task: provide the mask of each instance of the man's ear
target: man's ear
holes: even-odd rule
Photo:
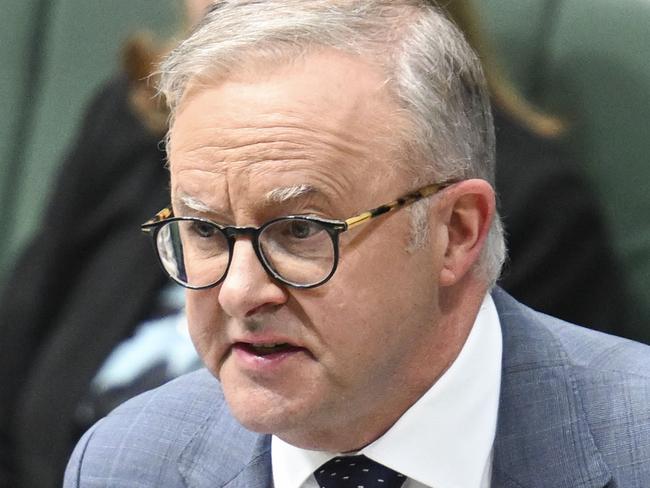
[[[496,211],[495,192],[487,181],[479,179],[471,179],[457,183],[445,190],[441,196],[441,201],[438,207],[438,230],[445,233],[446,245],[441,266],[439,280],[441,286],[451,286],[459,282],[468,273],[479,258]]]

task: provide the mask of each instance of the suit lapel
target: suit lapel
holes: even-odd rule
[[[271,451],[271,437],[250,432],[234,421],[220,395],[206,396],[206,403],[197,407],[196,411],[203,412],[203,417],[196,420],[189,428],[194,430],[181,452],[178,462],[178,470],[187,488],[272,488]],[[209,387],[216,391],[219,387],[215,379]]]
[[[499,313],[503,334],[503,363],[499,413],[494,455],[492,487],[541,488],[601,488],[606,486],[611,476],[594,442],[582,408],[582,401],[578,391],[573,371],[560,344],[537,314],[519,304],[498,288],[492,294]]]
[[[260,436],[251,459],[240,473],[230,482],[223,488],[273,488],[272,476],[271,453],[270,445],[271,436]]]

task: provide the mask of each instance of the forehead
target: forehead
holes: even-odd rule
[[[230,205],[234,194],[240,198],[250,194],[267,193],[277,187],[291,187],[305,185],[335,194],[353,191],[359,186],[372,186],[378,179],[385,180],[386,172],[394,166],[398,143],[394,135],[398,121],[396,105],[387,90],[385,77],[381,71],[357,58],[335,51],[308,54],[303,58],[271,69],[260,65],[220,80],[205,79],[193,84],[179,106],[170,135],[170,165],[172,176],[172,191],[194,196],[202,201],[228,195]]]

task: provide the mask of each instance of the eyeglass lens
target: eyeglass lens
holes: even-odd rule
[[[334,240],[325,227],[316,221],[294,217],[290,219],[278,219],[263,226],[259,232],[257,242],[264,267],[270,270],[286,282],[301,286],[309,286],[320,282],[328,277],[335,265],[336,255]],[[225,231],[211,223],[195,219],[166,222],[157,233],[156,243],[161,262],[169,275],[182,284],[195,289],[210,286],[220,281],[226,274],[230,260],[230,244]]]

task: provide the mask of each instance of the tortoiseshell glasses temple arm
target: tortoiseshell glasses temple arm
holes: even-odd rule
[[[348,230],[374,218],[389,212],[409,205],[417,201],[432,195],[458,181],[452,180],[450,181],[436,183],[427,185],[419,189],[409,193],[393,201],[344,220]]]
[[[141,230],[146,233],[152,232],[153,226],[157,223],[162,221],[173,217],[173,211],[170,205],[161,210],[152,218],[141,225]]]

